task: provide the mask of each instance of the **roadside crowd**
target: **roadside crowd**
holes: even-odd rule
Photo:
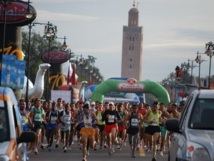
[[[152,161],[156,161],[157,151],[159,151],[159,155],[163,156],[164,150],[168,148],[170,143],[170,132],[167,131],[164,126],[165,121],[170,118],[178,118],[183,109],[184,105],[183,101],[179,105],[171,103],[166,106],[163,103],[155,102],[151,105],[144,103],[139,103],[131,104],[127,102],[116,103],[110,102],[85,102],[79,101],[76,103],[66,103],[62,98],[58,98],[55,102],[49,102],[38,99],[32,100],[27,107],[25,100],[21,99],[19,103],[22,119],[22,126],[25,131],[33,130],[36,134],[36,138],[34,143],[28,145],[28,150],[32,150],[37,155],[40,148],[44,149],[46,145],[49,151],[51,152],[52,148],[58,148],[60,142],[62,143],[64,152],[71,150],[72,145],[76,139],[82,152],[83,157],[82,161],[87,161],[87,157],[89,154],[89,149],[99,150],[108,149],[108,155],[112,155],[115,151],[116,148],[121,150],[126,144],[127,139],[130,147],[131,157],[136,158],[136,151],[143,147],[147,152],[151,150],[153,154]]]

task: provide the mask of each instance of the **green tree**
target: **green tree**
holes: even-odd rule
[[[25,31],[23,31],[22,34],[22,50],[25,55],[24,59],[27,61],[29,55],[29,67],[30,68],[26,67],[26,74],[28,69],[29,71],[29,79],[34,83],[36,75],[38,69],[40,64],[43,63],[41,57],[45,52],[49,51],[49,41],[38,33],[34,32],[31,33],[30,50],[28,54],[29,37],[29,33]],[[51,47],[56,46],[60,46],[63,45],[59,42],[55,40],[52,40],[51,43]]]

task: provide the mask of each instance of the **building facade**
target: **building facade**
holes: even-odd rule
[[[135,4],[133,4],[133,9],[132,7],[129,11],[128,18],[128,26],[123,26],[123,33],[122,52],[122,62],[121,73],[121,77],[130,78],[134,78],[138,80],[142,80],[142,57],[143,37],[143,27],[141,26],[139,26],[139,12],[137,8],[136,9]]]

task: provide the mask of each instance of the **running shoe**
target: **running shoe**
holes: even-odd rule
[[[51,152],[51,148],[52,147],[48,146],[48,151]]]
[[[71,146],[70,147],[69,145],[68,150],[71,150]]]
[[[67,151],[67,147],[65,145],[64,149],[64,153],[68,152]]]
[[[87,152],[88,157],[90,154],[88,149]]]
[[[34,153],[36,156],[38,154],[38,150],[39,149],[35,148]]]
[[[111,156],[112,154],[112,149],[108,149],[108,155]]]
[[[115,149],[113,145],[111,151],[112,149],[112,153],[116,152],[115,151]]]
[[[156,161],[156,158],[152,158],[152,161]]]
[[[147,148],[146,151],[149,152],[152,150],[149,148]]]
[[[42,145],[39,147],[43,150],[44,150],[44,146]]]
[[[163,151],[160,151],[160,156],[163,156]]]
[[[55,148],[58,148],[58,144],[57,145],[56,143]]]

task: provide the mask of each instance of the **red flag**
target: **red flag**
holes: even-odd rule
[[[67,85],[71,83],[71,81],[70,81],[72,76],[72,72],[71,63],[69,62],[68,70],[67,79]]]
[[[72,72],[73,70],[70,81],[72,84],[72,85],[76,85],[76,64],[72,64]]]

